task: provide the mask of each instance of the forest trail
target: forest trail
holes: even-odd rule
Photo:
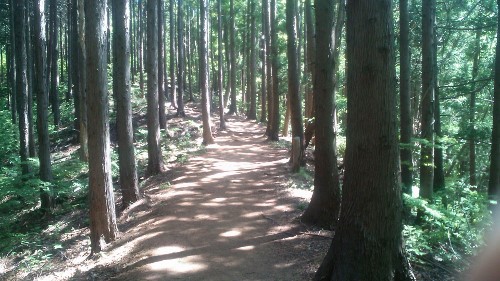
[[[78,279],[119,280],[309,280],[321,261],[330,241],[328,232],[324,232],[325,237],[310,234],[296,219],[300,214],[300,199],[290,195],[283,186],[289,177],[287,150],[267,141],[264,135],[265,127],[238,117],[229,116],[226,131],[219,131],[216,135],[216,144],[206,147],[204,151],[193,156],[184,164],[150,180],[145,187],[145,198],[121,215],[119,227],[123,234],[121,238],[106,249],[99,266],[89,270],[82,270],[74,277]]]

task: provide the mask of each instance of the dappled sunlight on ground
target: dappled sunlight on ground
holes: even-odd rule
[[[228,116],[227,131],[218,131],[215,137],[216,144],[205,147],[201,153],[197,151],[184,162],[175,166],[163,174],[146,180],[144,184],[145,197],[121,214],[119,227],[122,232],[120,239],[109,245],[95,262],[81,260],[68,275],[75,280],[230,280],[284,280],[291,281],[308,280],[321,261],[329,243],[328,238],[305,235],[308,229],[297,220],[301,212],[302,197],[291,196],[287,184],[290,179],[287,149],[270,144],[263,135],[266,128],[255,122],[248,121],[236,116]],[[199,116],[192,115],[189,120],[199,122]]]

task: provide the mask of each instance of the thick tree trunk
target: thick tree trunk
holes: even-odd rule
[[[147,175],[150,176],[158,174],[163,171],[163,163],[160,142],[159,112],[158,97],[158,53],[157,46],[158,48],[157,3],[158,0],[147,0],[147,51],[148,51],[146,59],[147,83],[147,107],[148,147],[148,158]]]
[[[287,0],[286,5],[286,22],[288,39],[287,40],[288,75],[288,94],[289,98],[292,133],[292,137],[299,137],[301,141],[301,146],[299,160],[302,166],[304,163],[304,132],[302,120],[301,99],[299,89],[299,79],[297,51],[297,21],[296,17],[297,11],[297,2],[292,0]]]
[[[492,139],[490,160],[491,158],[490,169],[490,174],[488,186],[488,196],[491,201],[498,201],[498,192],[500,189],[500,41],[497,41],[495,53],[495,61],[494,84],[494,93],[493,116]],[[497,38],[500,38],[500,0],[497,0],[498,13],[497,18],[498,22],[497,25]]]
[[[413,167],[413,161],[411,145],[412,131],[412,124],[413,122],[411,113],[410,80],[410,63],[409,30],[409,23],[408,0],[400,0],[399,4],[400,8],[400,129],[401,127],[400,135],[401,151],[400,149],[401,169],[401,174],[403,189],[405,193],[410,194],[413,183],[413,177],[412,173]]]
[[[420,173],[420,195],[424,198],[431,199],[433,195],[433,162],[434,126],[434,109],[433,105],[434,99],[433,66],[433,38],[434,18],[435,0],[423,0],[422,7],[422,93],[421,108],[422,112],[421,129],[421,137],[426,142],[421,144]]]
[[[308,76],[306,80],[311,82],[312,88],[314,88],[315,78],[315,71],[316,49],[316,45],[315,38],[316,34],[315,27],[313,23],[313,8],[311,4],[311,0],[306,0],[305,5],[305,12],[306,46],[306,52],[305,59],[306,63],[305,70],[306,75]],[[311,89],[307,83],[305,93],[305,110],[306,126],[309,120],[314,116],[314,102],[313,104],[314,89]],[[334,40],[332,40],[332,44],[336,44]],[[332,45],[332,49],[337,47]],[[338,34],[333,34],[334,37]],[[335,61],[334,65],[337,64]]]
[[[178,32],[178,77],[177,110],[177,114],[183,117],[185,116],[184,107],[184,92],[185,84],[184,86],[185,80],[185,58],[184,35],[184,31],[183,2],[182,0],[178,0],[178,22],[177,26]]]
[[[345,176],[342,197],[342,210],[332,245],[314,280],[392,280],[398,260],[401,232],[401,196],[398,177],[399,161],[396,121],[396,108],[394,56],[394,37],[392,19],[392,0],[380,1],[351,1],[347,3],[347,55],[348,61],[347,84],[348,105],[347,112],[347,147],[345,161]]]
[[[29,154],[28,141],[29,143],[29,131],[28,108],[27,75],[26,71],[27,67],[25,33],[26,29],[25,24],[25,0],[17,0],[15,4],[14,23],[15,39],[16,82],[16,94],[19,131],[20,136],[19,143],[22,175],[27,175],[30,171],[28,160]]]
[[[92,255],[101,251],[100,238],[103,237],[107,243],[116,239],[118,231],[116,222],[115,205],[112,182],[111,169],[108,105],[107,72],[107,51],[106,22],[106,0],[85,0],[85,12],[86,22],[85,26],[87,59],[88,121],[93,125],[88,127],[89,141],[89,179],[90,201],[90,232]]]
[[[48,126],[48,94],[46,84],[45,85],[47,71],[46,64],[46,55],[45,51],[46,47],[45,28],[45,8],[44,1],[39,1],[34,4],[34,62],[35,68],[34,83],[37,100],[37,122],[38,144],[39,172],[40,179],[45,182],[52,181],[51,159],[50,150],[50,144]],[[52,200],[52,194],[50,189],[40,188],[41,209],[49,212],[53,205]]]
[[[127,207],[134,202],[138,200],[140,196],[138,186],[137,170],[135,156],[135,151],[133,141],[132,112],[131,101],[130,74],[130,42],[129,38],[130,34],[129,24],[130,18],[130,13],[129,0],[113,0],[112,4],[113,10],[113,28],[114,32],[112,45],[113,49],[113,93],[115,98],[116,108],[116,119],[118,139],[118,147],[120,182],[120,186],[123,198],[123,208]]]
[[[214,143],[211,128],[210,108],[209,91],[209,80],[208,57],[208,46],[209,48],[208,39],[208,14],[209,0],[200,0],[200,39],[199,47],[200,69],[199,71],[200,75],[200,81],[202,105],[203,134],[203,143],[206,145]]]
[[[335,46],[334,38],[335,18],[335,1],[315,0],[316,12],[316,24],[318,34],[325,35],[316,37],[316,44],[317,50],[315,60],[315,79],[313,88],[314,96],[314,113],[316,134],[315,155],[315,165],[314,188],[313,194],[309,205],[302,217],[303,221],[330,229],[335,228],[340,209],[340,186],[337,166],[336,145],[336,139],[333,128],[333,116],[335,105],[335,100],[334,91],[336,82],[334,70],[335,70],[334,52]]]

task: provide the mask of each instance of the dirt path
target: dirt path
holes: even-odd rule
[[[152,180],[145,191],[146,198],[122,216],[120,230],[124,233],[120,240],[112,244],[101,259],[110,259],[108,264],[74,276],[79,279],[158,280],[308,280],[322,258],[329,243],[327,238],[304,234],[305,228],[294,220],[300,213],[297,207],[300,201],[284,191],[283,184],[288,176],[287,151],[267,142],[263,134],[265,128],[253,122],[249,122],[237,117],[231,117],[227,125],[229,130],[217,133],[216,144],[207,147],[205,152],[190,158],[186,164]]]

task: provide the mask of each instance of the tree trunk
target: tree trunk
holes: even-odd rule
[[[159,113],[158,94],[158,49],[157,2],[159,0],[147,0],[147,52],[146,60],[147,82],[147,107],[148,147],[148,158],[147,175],[150,176],[158,174],[163,171],[163,163],[160,142]]]
[[[272,80],[273,72],[272,74],[271,51],[271,46],[270,23],[270,0],[262,0],[263,10],[263,35],[265,47],[265,53],[263,57],[264,63],[266,70],[266,75],[265,79],[267,94],[266,92],[267,106],[267,121],[266,135],[269,137],[272,130],[273,110],[272,100],[273,102]]]
[[[409,36],[409,23],[408,0],[400,0],[399,4],[400,8],[400,129],[401,127],[400,135],[401,151],[400,149],[401,169],[401,174],[403,189],[405,193],[410,194],[413,183],[413,178],[412,174],[413,166],[412,151],[411,147],[412,129],[413,122],[411,113],[410,80],[410,63],[411,59],[410,55]]]
[[[185,59],[184,36],[184,31],[183,2],[182,0],[178,0],[178,27],[177,25],[178,33],[178,77],[177,110],[177,114],[183,117],[185,116],[184,107],[184,91],[185,85],[184,87],[185,79]]]
[[[144,59],[144,47],[143,49],[144,42],[143,38],[144,30],[144,7],[143,2],[142,0],[138,0],[138,52],[139,70],[138,68],[139,74],[139,81],[141,93],[144,93],[144,69],[143,65]]]
[[[26,29],[25,24],[25,0],[17,0],[15,4],[14,23],[15,39],[16,82],[16,94],[19,131],[20,137],[19,141],[20,147],[21,169],[23,175],[27,175],[30,171],[28,160],[29,154],[29,150],[28,146],[29,138],[28,102],[27,81],[27,75],[26,71],[27,67],[25,33]]]
[[[304,133],[302,120],[301,101],[299,89],[299,76],[298,69],[297,46],[296,42],[297,38],[297,22],[296,18],[297,10],[297,2],[292,0],[286,0],[286,22],[288,39],[287,40],[288,73],[288,91],[290,102],[290,110],[292,133],[292,137],[299,137],[301,141],[301,147],[299,159],[301,165],[305,164],[304,159]]]
[[[311,4],[311,0],[306,0],[305,5],[305,10],[306,42],[307,42],[305,50],[306,50],[305,60],[306,62],[305,72],[308,77],[308,81],[310,80],[314,88],[315,80],[315,67],[316,45],[315,38],[316,34],[315,27],[313,23],[313,8]],[[305,94],[305,109],[306,125],[310,119],[314,116],[314,106],[313,102],[314,90],[309,88],[307,83]],[[336,46],[332,45],[332,48],[336,48]],[[335,44],[335,41],[332,41],[332,44]],[[334,37],[338,34],[333,34]],[[337,64],[335,62],[333,65]]]
[[[192,57],[192,49],[191,45],[192,41],[191,39],[192,29],[191,19],[190,21],[191,9],[189,5],[188,7],[188,13],[187,11],[188,18],[187,33],[186,37],[187,43],[187,47],[186,60],[188,72],[187,74],[188,78],[189,98],[189,102],[194,102],[193,87],[192,66],[193,68]]]
[[[27,0],[26,5],[25,21],[26,29],[26,40],[27,58],[27,94],[28,112],[27,116],[28,124],[28,136],[29,134],[28,143],[29,157],[32,158],[36,157],[36,150],[34,129],[33,106],[33,67],[33,56],[32,35],[33,33],[32,20],[30,15],[32,10],[32,4]]]
[[[200,67],[200,81],[202,104],[203,135],[203,144],[207,145],[214,143],[211,128],[210,108],[209,91],[209,80],[208,57],[208,31],[208,14],[209,0],[200,0],[200,39],[199,49]]]
[[[248,70],[249,78],[249,94],[250,100],[249,109],[247,113],[248,119],[255,120],[257,119],[256,110],[257,95],[256,86],[256,74],[257,70],[256,61],[256,36],[255,31],[256,27],[255,10],[256,5],[255,2],[257,0],[250,0],[250,34],[248,42],[249,54],[249,72]]]
[[[433,195],[433,167],[434,123],[433,103],[434,99],[433,66],[433,38],[434,18],[435,0],[423,0],[422,7],[422,93],[421,108],[422,112],[421,129],[421,138],[426,141],[421,144],[420,175],[420,195],[426,199],[431,199]]]
[[[392,20],[392,0],[380,1],[347,1],[347,56],[348,60],[347,85],[348,104],[347,111],[347,146],[345,160],[345,173],[342,197],[342,210],[334,238],[329,251],[313,280],[392,280],[398,260],[401,232],[401,196],[399,184],[399,152],[397,139],[394,49],[394,36]],[[331,0],[316,0],[316,7],[321,7],[320,2],[327,2]]]
[[[230,78],[231,84],[230,89],[231,93],[230,94],[230,99],[229,114],[237,114],[236,91],[236,56],[235,52],[236,48],[235,35],[235,19],[234,0],[230,0],[230,21],[229,26],[230,48]]]
[[[218,14],[218,74],[217,76],[219,92],[219,113],[220,121],[219,128],[225,131],[226,127],[224,116],[224,110],[223,77],[223,62],[222,43],[223,39],[222,26],[222,7],[221,0],[218,0],[217,6]]]
[[[434,26],[433,39],[433,81],[435,98],[434,107],[434,132],[436,137],[435,141],[434,150],[434,165],[433,190],[439,190],[445,188],[444,167],[444,161],[442,144],[441,139],[443,137],[442,133],[441,124],[441,114],[440,97],[440,93],[438,85],[438,75],[437,52],[437,40],[436,29]]]
[[[268,139],[274,141],[279,141],[280,112],[279,87],[278,71],[279,63],[277,27],[276,18],[276,0],[271,0],[270,7],[270,42],[271,58],[272,92],[272,103],[271,108],[272,112],[270,121],[271,125],[269,134]]]
[[[49,43],[50,61],[50,89],[49,96],[51,103],[52,112],[54,120],[54,124],[56,127],[60,125],[60,110],[59,105],[58,82],[58,48],[57,44],[58,40],[58,29],[57,6],[57,0],[50,0],[50,17],[49,21],[51,26]]]
[[[90,232],[92,255],[101,251],[100,238],[103,237],[107,243],[116,239],[118,231],[116,222],[115,205],[112,182],[111,169],[108,105],[107,72],[107,56],[106,17],[106,0],[85,0],[85,15],[86,19],[85,30],[85,36],[87,59],[88,121],[93,125],[88,127],[89,141],[89,179],[90,201]]]
[[[120,182],[120,186],[123,198],[123,208],[127,207],[134,202],[138,200],[140,196],[138,186],[138,181],[133,140],[132,114],[131,101],[130,74],[130,42],[129,38],[130,34],[129,24],[130,18],[130,9],[128,0],[113,0],[112,4],[113,11],[112,18],[114,35],[112,44],[113,50],[113,90],[116,106],[116,119],[118,139],[118,147]]]
[[[89,157],[88,146],[88,132],[87,127],[88,123],[87,114],[87,57],[85,45],[85,25],[84,0],[76,0],[78,7],[78,37],[79,42],[78,47],[78,62],[79,66],[78,70],[79,82],[80,114],[80,122],[79,126],[80,132],[79,131],[80,148],[79,155],[80,153],[80,158],[83,162],[87,162]]]
[[[494,92],[493,115],[492,137],[491,152],[490,174],[488,186],[488,195],[490,202],[494,201],[498,201],[498,191],[500,188],[500,41],[497,41],[495,52],[495,61],[494,84]],[[500,38],[500,0],[497,0],[498,13],[497,18],[497,38]]]
[[[16,74],[17,70],[16,63],[16,53],[19,52],[16,48],[16,43],[15,20],[15,0],[10,0],[10,39],[9,66],[9,82],[11,90],[10,94],[11,100],[10,102],[11,118],[13,124],[17,124],[17,83]]]
[[[325,35],[316,37],[316,44],[317,49],[316,56],[312,61],[316,61],[314,74],[316,73],[313,87],[314,97],[313,103],[315,107],[314,112],[316,134],[315,155],[315,162],[314,191],[309,205],[302,217],[302,221],[330,229],[335,228],[340,209],[340,186],[337,166],[336,145],[336,138],[333,128],[333,116],[335,105],[334,89],[336,84],[334,71],[336,62],[334,60],[335,38],[334,34],[335,26],[335,1],[317,1],[315,2],[316,8],[316,24],[318,34]]]
[[[167,119],[165,105],[166,98],[165,97],[165,80],[166,80],[164,76],[165,72],[164,70],[165,66],[164,51],[164,41],[165,35],[163,22],[164,18],[163,0],[157,0],[158,4],[158,51],[158,89],[159,111],[159,121],[160,129],[167,130]]]
[[[43,1],[37,1],[34,4],[34,61],[35,68],[34,77],[34,83],[37,100],[37,123],[38,145],[39,171],[40,180],[47,182],[52,181],[51,157],[50,152],[50,144],[48,126],[48,94],[46,84],[45,85],[47,71],[46,62],[45,14],[45,6]],[[40,188],[41,209],[49,212],[53,205],[52,194],[51,189]]]
[[[171,107],[177,108],[176,97],[177,99],[176,90],[176,78],[175,71],[176,73],[175,60],[176,55],[175,48],[175,38],[174,15],[174,6],[175,0],[170,0],[169,9],[169,24],[170,34],[169,38],[170,48],[170,59],[169,57],[170,65],[169,63],[170,71],[170,90],[169,95],[170,97]]]

